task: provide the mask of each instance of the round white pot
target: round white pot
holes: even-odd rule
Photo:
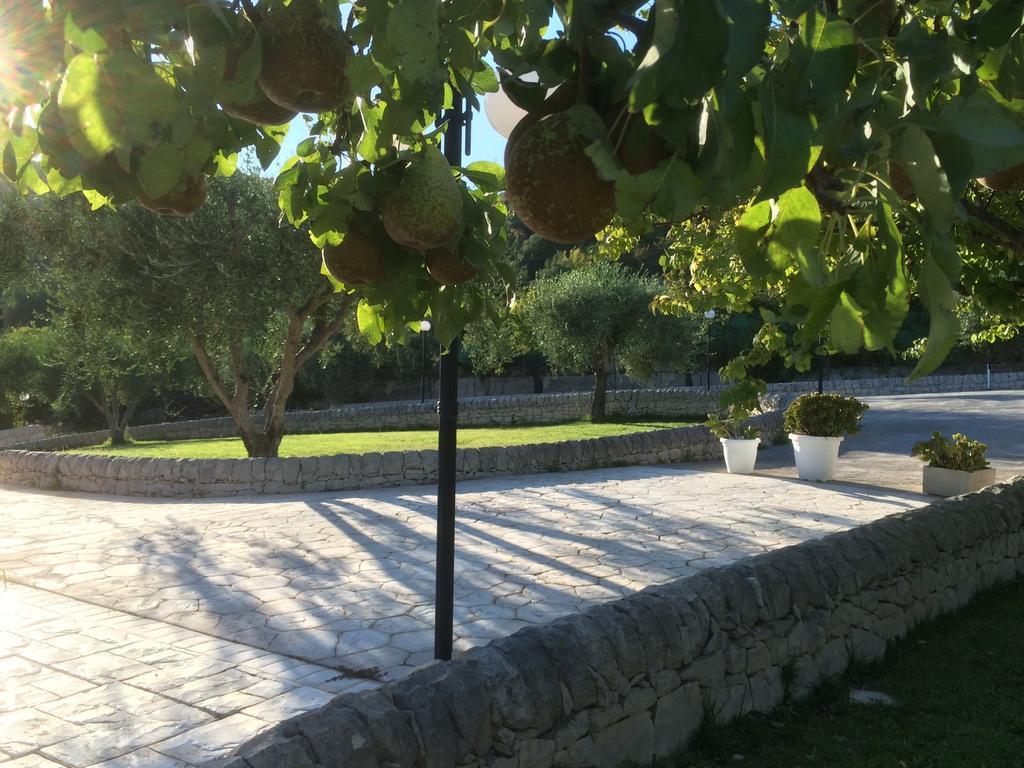
[[[790,433],[789,437],[793,446],[798,475],[800,479],[820,482],[830,481],[833,477],[840,447],[843,437],[828,437],[803,435]]]
[[[732,474],[750,474],[753,470],[755,464],[760,438],[748,439],[740,439],[720,438],[723,449],[727,471]]]

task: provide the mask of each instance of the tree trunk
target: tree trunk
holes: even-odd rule
[[[606,400],[608,373],[606,360],[602,360],[599,364],[595,366],[595,389],[592,402],[591,415],[592,422],[600,422],[605,420],[606,416]]]
[[[542,394],[544,390],[544,378],[542,373],[533,372],[531,376],[533,383],[533,392],[536,394]]]
[[[344,318],[345,308],[341,307],[333,316],[316,322],[306,342],[302,343],[303,330],[307,319],[331,298],[332,292],[327,286],[312,296],[300,310],[289,312],[289,321],[274,382],[264,408],[262,423],[257,421],[249,410],[249,377],[240,343],[230,349],[231,366],[235,381],[231,392],[220,376],[202,338],[197,336],[192,339],[193,351],[206,378],[235,422],[249,457],[271,458],[278,456],[280,444],[285,431],[285,416],[287,401],[293,391],[296,374],[339,329]]]

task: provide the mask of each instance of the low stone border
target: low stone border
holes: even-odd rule
[[[44,489],[58,489],[117,495],[189,498],[330,491],[430,483],[437,480],[437,450],[293,458],[255,459],[156,459],[25,451],[0,451],[0,482]],[[457,478],[466,479],[494,475],[577,470],[612,465],[641,465],[715,458],[721,456],[721,444],[701,425],[643,432],[628,435],[544,444],[458,450]],[[782,413],[773,411],[751,420],[761,428],[765,444],[782,437]]]
[[[852,660],[880,659],[889,641],[903,637],[913,626],[964,606],[977,591],[1024,574],[1024,477],[1010,484],[882,519],[862,527],[753,558],[660,586],[470,650],[461,661],[431,665],[375,692],[340,696],[324,707],[280,724],[216,764],[230,768],[347,768],[472,766],[482,768],[614,768],[627,760],[643,765],[688,743],[708,712],[724,723],[751,711],[769,712],[789,693],[800,696],[822,679],[842,673]]]
[[[294,434],[360,430],[435,429],[437,425],[436,402],[400,401],[346,405],[324,410],[291,412],[286,415],[286,430]],[[580,420],[589,416],[592,396],[589,392],[461,398],[459,422],[464,426],[497,426],[560,423]],[[675,387],[613,390],[608,392],[607,411],[611,418],[701,418],[715,409],[722,387],[715,385],[708,390],[703,387]],[[827,390],[859,396],[986,390],[989,381],[984,375],[929,376],[910,385],[903,379],[883,378],[828,381]],[[229,417],[133,426],[129,431],[134,439],[156,441],[237,437],[237,428]],[[24,450],[67,450],[101,444],[110,437],[107,431],[45,437],[35,434],[0,444]],[[765,401],[767,407],[777,408],[796,395],[816,390],[816,382],[770,383]],[[998,389],[1024,389],[1024,371],[992,374],[991,386]]]

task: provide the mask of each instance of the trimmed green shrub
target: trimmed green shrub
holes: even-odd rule
[[[959,433],[952,434],[952,439],[947,438],[939,432],[934,431],[930,440],[919,442],[913,446],[911,454],[927,462],[929,466],[971,472],[982,470],[989,466],[986,456],[987,445],[979,441],[972,440]]]
[[[835,437],[858,434],[860,421],[868,406],[855,398],[833,393],[813,393],[800,396],[794,400],[786,410],[784,416],[784,428],[787,433],[812,436]]]

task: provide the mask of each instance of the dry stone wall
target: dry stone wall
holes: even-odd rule
[[[436,482],[438,459],[435,450],[373,453],[298,458],[185,460],[133,458],[18,450],[0,452],[0,483],[117,495],[172,497],[215,497],[345,490]],[[701,460],[721,456],[721,445],[704,427],[681,427],[622,436],[544,444],[459,450],[456,461],[459,480],[492,475],[574,470],[613,465],[638,465]],[[782,414],[774,411],[751,420],[762,429],[765,443],[782,437]]]
[[[460,661],[430,665],[376,692],[340,696],[324,707],[280,724],[219,763],[227,768],[553,768],[614,768],[627,761],[643,765],[688,743],[708,713],[725,723],[748,712],[769,712],[788,695],[803,695],[822,679],[842,673],[851,661],[881,658],[888,644],[919,624],[964,606],[977,591],[1024,574],[1024,478],[1009,484],[889,517],[856,529],[742,561],[641,592],[471,650]]]
[[[52,432],[50,428],[40,425],[31,425],[22,427],[4,430],[0,430],[0,448],[11,447],[42,440],[50,436]]]
[[[436,404],[432,402],[399,401],[346,405],[324,410],[291,412],[286,415],[286,428],[289,433],[314,433],[340,431],[410,429],[435,429],[437,424]],[[462,398],[460,402],[460,425],[465,426],[502,426],[559,423],[581,420],[589,415],[592,395],[588,392]],[[715,408],[722,386],[712,386],[709,391],[702,387],[676,387],[614,390],[608,393],[608,415],[614,418],[634,418],[655,416],[669,418],[703,417]],[[984,375],[934,376],[909,384],[903,379],[883,378],[831,381],[828,390],[860,396],[985,390],[990,382]],[[233,437],[237,435],[236,427],[229,417],[134,426],[129,431],[135,440],[156,441]],[[0,444],[26,450],[67,450],[101,444],[110,437],[106,431],[49,437],[30,436]],[[797,395],[817,389],[815,381],[769,384],[766,405],[775,408]],[[990,385],[995,389],[1024,389],[1024,372],[993,373]]]

